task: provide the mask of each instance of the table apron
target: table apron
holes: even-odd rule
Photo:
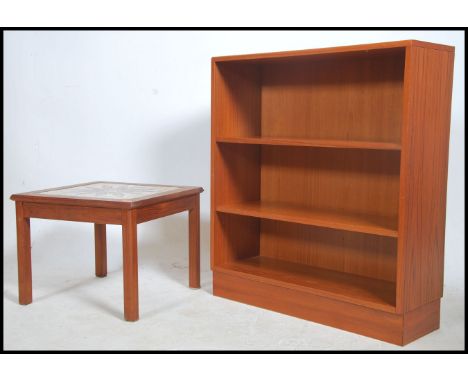
[[[169,201],[143,207],[136,209],[137,213],[137,223],[140,223],[156,219],[184,211],[193,209],[196,205],[196,201],[199,196],[198,194],[193,196],[181,198]]]
[[[36,218],[71,221],[82,222],[88,222],[102,224],[121,224],[122,220],[122,214],[121,209],[113,208],[83,207],[85,206],[58,205],[35,203],[23,202],[24,213],[24,217],[29,218]]]
[[[100,224],[113,224],[122,225],[122,212],[126,211],[119,208],[109,208],[54,204],[47,204],[28,202],[23,202],[24,214],[24,218],[36,218],[71,221],[82,222],[88,222]],[[200,195],[194,195],[152,205],[136,208],[135,209],[137,217],[136,220],[137,224],[174,214],[195,208],[197,199]]]

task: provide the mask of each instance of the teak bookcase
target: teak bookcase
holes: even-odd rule
[[[445,214],[452,79],[454,47],[410,40],[375,44],[275,53],[212,58],[212,109],[211,260],[214,294],[220,296],[340,328],[400,345],[406,344],[438,328],[443,284]]]

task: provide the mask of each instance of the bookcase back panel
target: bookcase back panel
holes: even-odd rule
[[[328,269],[383,280],[395,282],[396,272],[397,239],[388,237],[350,232],[289,223],[270,220],[261,220],[260,255],[286,261],[304,264],[320,268]]]
[[[399,152],[371,150],[349,150],[314,148],[280,147],[264,146],[261,150],[261,202],[287,203],[291,205],[308,207],[320,210],[333,211],[389,218],[397,227],[399,188],[399,173],[400,159]]]
[[[399,143],[402,123],[404,54],[403,49],[380,55],[374,54],[317,60],[268,64],[262,67],[261,106],[261,135],[265,137],[280,137],[347,140],[379,141]]]

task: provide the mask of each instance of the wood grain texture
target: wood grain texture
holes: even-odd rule
[[[234,238],[230,239],[230,232],[239,230],[248,236],[247,237],[235,236],[240,240],[245,240],[253,244],[258,243],[258,239],[252,240],[240,221],[232,219],[224,219],[217,215],[217,206],[229,202],[237,202],[253,200],[258,200],[260,195],[260,152],[258,147],[238,145],[221,147],[215,144],[212,148],[212,152],[214,159],[212,162],[212,188],[217,191],[211,193],[211,267],[215,262],[215,252],[220,254],[219,262],[223,262],[225,258],[229,258],[237,256],[234,250],[235,244],[228,245],[227,240],[233,244]],[[259,227],[258,222],[248,222],[249,227],[256,233]]]
[[[395,312],[395,283],[355,275],[347,273],[333,271],[263,256],[256,256],[225,264],[222,268],[215,268],[216,271],[232,273],[248,278],[291,289],[299,290],[317,295],[354,303],[356,304],[391,312]]]
[[[106,224],[94,224],[95,248],[95,275],[98,277],[107,277],[107,251],[106,228]]]
[[[354,304],[314,295],[303,291],[294,290],[222,272],[213,271],[213,291],[214,295],[260,307],[309,320],[337,328],[361,334],[396,344],[402,345],[402,316]]]
[[[196,196],[194,203],[191,209],[189,209],[189,286],[192,288],[200,288],[200,207],[199,196]]]
[[[22,305],[30,304],[32,301],[32,279],[31,256],[30,219],[24,214],[24,206],[22,202],[16,202],[16,216],[17,238],[17,251],[18,273],[19,303]]]
[[[211,268],[215,261],[215,252],[221,253],[222,240],[215,241],[214,238],[223,235],[216,212],[216,206],[226,201],[257,200],[260,190],[260,171],[259,166],[260,152],[257,147],[235,147],[229,148],[216,145],[216,136],[234,134],[244,136],[258,135],[260,131],[260,73],[258,68],[248,65],[219,65],[212,59],[211,72],[212,80],[211,103],[211,124],[213,133],[211,139],[211,188],[218,190],[211,193],[211,225],[210,229],[211,243]],[[247,186],[240,188],[235,186],[241,182]]]
[[[259,255],[316,267],[392,282],[396,283],[396,256],[397,240],[394,238],[350,232],[339,230],[305,226],[305,225],[292,224],[274,220],[261,220],[260,245]]]
[[[403,346],[439,328],[440,306],[440,300],[421,306],[410,312],[403,314],[397,314],[320,296],[301,290],[295,290],[268,283],[249,277],[249,274],[241,273],[233,274],[223,269],[222,271],[214,270],[213,275],[213,295],[226,298],[309,320],[330,326],[375,338],[384,341]]]
[[[237,62],[241,63],[248,62],[254,63],[261,62],[274,62],[284,60],[291,60],[304,58],[309,58],[314,56],[321,57],[329,55],[335,55],[348,56],[352,53],[362,54],[367,54],[375,52],[380,53],[385,50],[390,51],[401,48],[418,47],[453,52],[455,47],[446,45],[432,43],[424,41],[414,40],[403,40],[399,41],[385,42],[335,47],[330,47],[290,51],[262,53],[214,57],[213,62]]]
[[[251,65],[232,65],[228,63],[219,65],[213,62],[212,65],[214,88],[212,95],[213,105],[212,123],[214,127],[219,135],[229,135],[233,133],[240,136],[246,136],[259,135],[260,131],[260,73],[258,67]]]
[[[199,194],[196,195],[177,199],[142,207],[135,209],[137,216],[137,222],[138,224],[163,217],[182,212],[190,209],[196,204],[196,200],[199,199]]]
[[[226,263],[239,259],[255,256],[259,255],[260,235],[260,223],[258,219],[254,219],[247,217],[235,215],[221,214],[217,213],[215,223],[217,227],[217,234],[216,247],[213,252],[215,256],[213,266],[222,266]]]
[[[317,207],[307,207],[290,203],[259,201],[250,202],[223,204],[217,207],[217,211],[227,213],[281,221],[321,227],[325,227],[354,232],[368,233],[373,234],[392,237],[397,237],[397,230],[395,226],[395,219],[374,215],[368,215],[360,213],[353,213],[338,211],[320,209]]]
[[[397,225],[398,213],[399,165],[399,153],[390,151],[358,150],[345,150],[318,148],[314,149],[264,146],[262,150],[261,163],[261,202],[283,203],[294,205],[300,208],[309,208],[323,211],[342,212],[344,216],[349,215],[381,216],[385,221],[392,222],[386,228],[396,229]]]
[[[218,161],[217,175],[215,177],[215,186],[218,191],[215,196],[215,203],[216,205],[228,202],[240,202],[258,200],[260,197],[260,151],[258,147],[241,145],[223,145],[222,147],[218,147],[220,155]]]
[[[407,66],[405,76],[405,114],[402,133],[401,172],[400,199],[398,264],[398,309],[402,312],[410,311],[442,297],[443,286],[445,222],[450,116],[454,52],[414,47],[407,51]]]
[[[71,221],[96,223],[101,224],[121,224],[121,210],[114,208],[102,208],[68,205],[63,205],[39,203],[35,203],[23,202],[25,216],[29,217],[47,219]]]
[[[308,62],[270,64],[262,66],[261,107],[261,136],[318,139],[386,142],[398,144],[400,140],[404,59],[404,49],[391,54],[366,56],[350,59],[325,59]]]
[[[440,298],[430,303],[422,305],[415,309],[404,314],[403,317],[403,334],[402,345],[405,345],[439,328],[440,324]]]
[[[137,321],[139,317],[138,286],[138,261],[137,238],[137,223],[135,210],[128,210],[126,211],[122,211],[122,225],[123,259],[123,273],[124,295],[124,316],[126,321]]]
[[[298,139],[270,137],[221,137],[216,139],[216,142],[225,143],[232,143],[258,145],[285,146],[312,147],[327,147],[331,148],[356,149],[389,150],[394,150],[399,151],[402,146],[398,143],[367,141],[336,140],[314,139]]]

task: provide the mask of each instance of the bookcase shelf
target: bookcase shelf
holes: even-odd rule
[[[319,147],[361,149],[388,150],[394,150],[398,151],[402,149],[400,143],[382,142],[358,141],[332,140],[306,139],[299,139],[263,137],[221,137],[216,139],[219,144],[220,143],[246,144],[259,145],[286,146],[311,147]]]
[[[297,263],[270,258],[266,256],[254,256],[228,263],[218,269],[222,272],[226,272],[283,287],[305,291],[321,296],[328,297],[390,312],[395,312],[395,283],[387,281],[358,276],[342,272],[332,271]]]
[[[438,328],[443,281],[445,208],[452,78],[454,49],[445,45],[410,40],[406,41],[301,51],[212,58],[211,231],[211,264],[213,272],[213,294],[403,345]]]
[[[220,212],[268,219],[314,226],[379,235],[393,237],[398,237],[398,232],[396,226],[396,219],[392,219],[387,217],[358,214],[351,214],[338,211],[329,211],[303,207],[281,203],[277,203],[254,201],[256,202],[249,202],[221,205],[217,207],[217,211]]]

